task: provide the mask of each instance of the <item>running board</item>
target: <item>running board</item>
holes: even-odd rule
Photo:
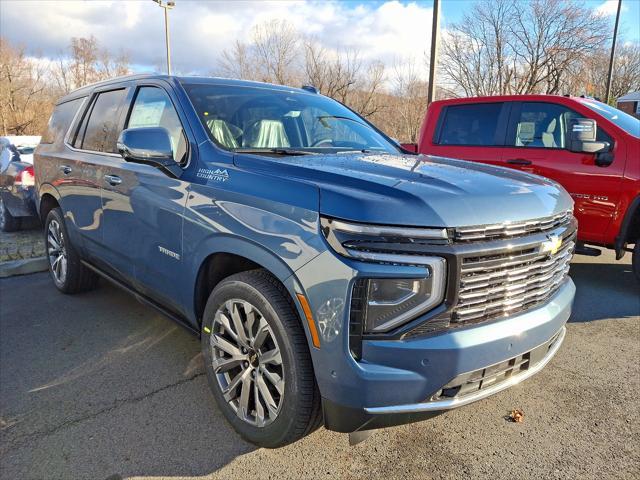
[[[601,255],[602,251],[599,249],[591,247],[588,247],[583,244],[578,244],[575,250],[575,254],[590,256],[596,257]]]
[[[166,308],[152,299],[142,294],[131,287],[110,275],[87,261],[81,260],[82,265],[89,269],[112,284],[128,293],[142,303],[152,307],[167,317],[193,334],[199,336],[200,332],[191,325],[186,319]]]

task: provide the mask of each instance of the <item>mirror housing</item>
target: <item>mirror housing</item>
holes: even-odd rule
[[[167,171],[178,178],[183,170],[178,166],[174,160],[170,136],[168,131],[163,127],[136,127],[123,130],[120,134],[117,141],[117,149],[125,161],[150,165]]]
[[[597,133],[597,124],[594,119],[580,118],[578,119],[571,119],[569,125],[570,131],[569,150],[578,153],[604,153],[610,151],[611,145],[607,142],[600,142],[596,141]]]

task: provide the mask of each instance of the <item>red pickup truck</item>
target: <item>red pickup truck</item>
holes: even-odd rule
[[[523,170],[555,180],[569,192],[575,201],[575,213],[579,224],[577,253],[599,255],[601,251],[588,245],[615,249],[618,260],[628,251],[633,252],[633,271],[640,278],[640,120],[596,100],[587,98],[549,95],[525,95],[467,98],[436,101],[430,105],[421,129],[418,145],[402,145],[407,149],[415,152],[480,162]]]

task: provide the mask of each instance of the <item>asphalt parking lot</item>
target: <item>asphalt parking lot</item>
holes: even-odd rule
[[[501,394],[425,422],[379,431],[365,442],[350,448],[346,436],[321,429],[294,445],[277,450],[258,449],[242,441],[225,422],[207,388],[197,339],[164,317],[103,281],[97,290],[77,297],[58,294],[46,273],[0,280],[0,475],[3,479],[232,478],[493,478],[640,478],[640,289],[631,272],[629,262],[615,262],[609,253],[597,258],[575,257],[571,274],[579,289],[565,342],[555,359],[539,375]],[[524,423],[510,423],[504,418],[513,408],[523,409]]]

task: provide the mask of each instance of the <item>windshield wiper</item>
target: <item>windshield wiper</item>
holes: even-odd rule
[[[273,154],[285,156],[290,156],[313,155],[317,153],[313,152],[307,151],[287,148],[237,148],[232,151],[238,153],[261,154]]]

